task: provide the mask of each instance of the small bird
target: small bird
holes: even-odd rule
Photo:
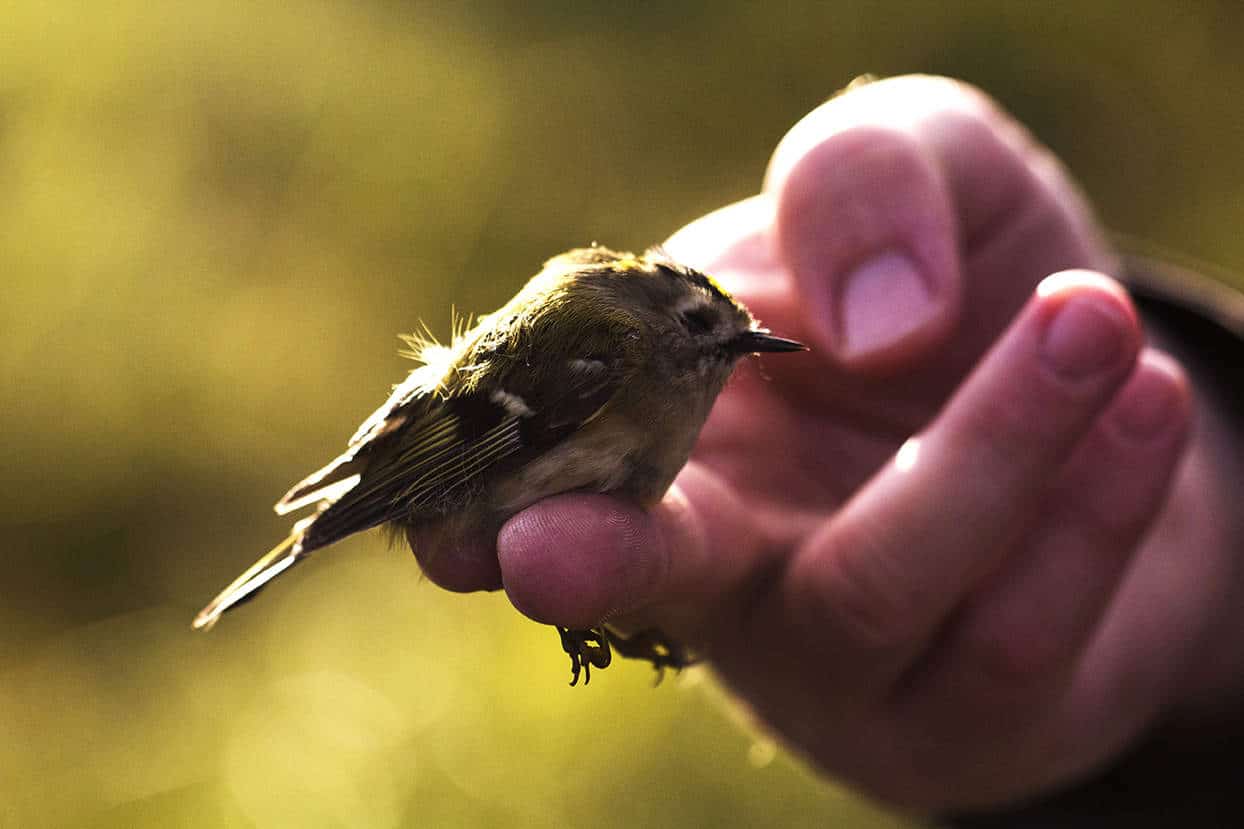
[[[307,555],[352,534],[388,523],[437,548],[466,540],[492,546],[504,521],[542,498],[570,491],[613,493],[645,506],[657,503],[686,462],[713,403],[740,357],[751,353],[806,351],[802,344],[770,334],[709,275],[677,263],[658,248],[637,256],[594,246],[554,256],[503,308],[456,332],[447,346],[426,335],[405,338],[420,363],[355,433],[344,453],[294,486],[274,507],[280,516],[314,504],[314,512],[295,523],[288,537],[256,562],[206,606],[192,622],[203,630]],[[603,626],[580,630],[557,628],[572,669],[571,685],[610,664],[612,652],[650,661],[658,671],[686,666],[690,654],[655,630],[624,636]]]

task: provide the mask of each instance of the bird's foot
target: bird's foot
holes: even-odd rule
[[[572,672],[571,686],[575,686],[582,671],[585,686],[590,682],[590,671],[592,667],[603,669],[610,665],[612,658],[609,635],[601,628],[574,630],[558,626],[558,630],[563,649],[570,657]]]
[[[572,673],[571,686],[576,686],[582,673],[585,686],[589,683],[591,668],[603,669],[611,665],[613,649],[623,658],[640,659],[650,662],[657,672],[655,685],[661,683],[666,668],[679,670],[697,662],[687,649],[669,639],[658,629],[646,629],[630,636],[609,632],[603,627],[576,630],[558,626],[563,649],[570,657]]]
[[[655,685],[661,683],[666,668],[671,668],[677,671],[695,663],[695,659],[686,648],[670,640],[659,630],[654,628],[644,630],[627,637],[615,633],[609,634],[609,642],[623,658],[641,659],[651,662],[657,673]]]

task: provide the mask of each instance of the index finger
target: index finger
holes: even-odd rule
[[[1136,314],[1122,289],[1100,275],[1064,274],[1047,280],[1017,320],[928,429],[911,442],[795,555],[779,595],[820,644],[869,655],[883,673],[899,670],[924,646],[964,596],[1005,559],[1028,521],[1040,512],[1042,493],[1130,373],[1142,340]]]

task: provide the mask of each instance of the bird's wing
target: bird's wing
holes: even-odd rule
[[[428,380],[421,370],[416,370],[402,383],[396,386],[388,399],[371,415],[366,419],[351,438],[347,450],[323,467],[297,483],[275,504],[274,509],[280,516],[321,501],[335,501],[358,483],[360,474],[368,467],[368,458],[375,444],[415,420],[429,408],[430,397]]]
[[[415,400],[391,410],[387,418],[376,418],[377,427],[333,462],[298,485],[276,507],[282,513],[318,500],[320,510],[296,523],[289,536],[225,588],[195,617],[194,628],[211,628],[223,613],[253,597],[257,592],[312,551],[348,536],[437,503],[462,491],[482,470],[522,449],[521,420],[497,404],[481,405],[476,396],[468,395],[455,400],[430,402]]]
[[[565,365],[564,371],[545,373],[543,381],[532,381],[528,372],[508,372],[500,375],[504,382],[488,391],[477,389],[431,403],[396,408],[367,441],[351,448],[351,458],[328,468],[332,471],[317,481],[318,492],[357,476],[356,480],[307,526],[300,546],[303,553],[330,544],[344,536],[396,519],[417,520],[418,516],[448,513],[466,501],[486,480],[484,473],[499,464],[519,464],[547,450],[597,415],[625,380],[621,366],[596,359],[577,359]]]
[[[288,538],[258,561],[206,607],[195,620],[195,627],[208,628],[225,612],[243,602],[314,549],[394,519],[418,520],[419,515],[443,514],[461,505],[499,463],[521,465],[554,445],[600,414],[636,369],[624,356],[587,356],[561,361],[527,346],[495,357],[501,364],[474,366],[470,360],[438,365],[430,363],[414,371],[362,425],[343,454],[293,487],[275,507],[280,515],[316,502],[319,511],[296,523]],[[456,374],[473,370],[491,380],[486,391],[478,383],[464,382]],[[591,354],[591,347],[578,349],[579,354]],[[542,371],[531,371],[533,363],[540,363]]]

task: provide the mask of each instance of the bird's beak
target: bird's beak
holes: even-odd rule
[[[740,334],[730,341],[730,347],[732,351],[742,354],[749,353],[806,351],[808,347],[801,343],[791,340],[775,336],[763,329],[753,329]]]

